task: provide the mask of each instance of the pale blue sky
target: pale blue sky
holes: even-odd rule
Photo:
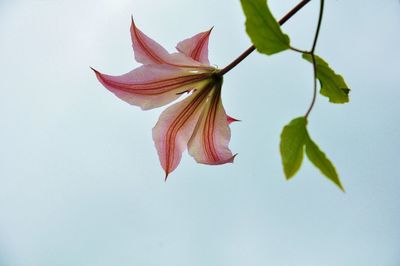
[[[374,1],[370,0],[326,1],[326,11],[317,51],[339,72],[343,74],[352,90],[350,105],[332,105],[320,96],[310,119],[310,133],[336,165],[347,192],[343,194],[306,161],[293,181],[285,182],[279,156],[279,134],[285,124],[306,111],[312,92],[312,67],[295,53],[287,52],[271,57],[254,53],[224,78],[223,101],[228,113],[243,121],[232,125],[231,149],[239,154],[234,164],[215,167],[196,164],[186,153],[178,168],[165,184],[150,132],[163,108],[145,112],[118,99],[101,86],[88,67],[92,66],[108,74],[122,74],[139,65],[133,60],[129,33],[130,17],[133,13],[139,28],[172,51],[178,41],[215,26],[210,41],[210,61],[222,68],[251,44],[244,30],[244,18],[238,1],[142,0],[24,0],[0,0],[0,123],[0,266],[145,266],[149,265],[194,266],[230,266],[253,265],[292,266],[400,266],[400,176],[399,171],[400,125],[399,121],[400,77],[400,3],[396,0]],[[307,48],[311,43],[318,11],[318,1],[313,1],[283,27],[296,47]],[[293,0],[269,0],[274,14],[279,18],[298,2]]]

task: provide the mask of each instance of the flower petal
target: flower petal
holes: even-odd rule
[[[168,51],[155,41],[146,35],[139,29],[135,25],[133,18],[132,17],[131,32],[132,46],[134,51],[135,59],[136,61],[145,65],[148,64],[166,64],[177,67],[193,68],[200,67],[205,68],[202,64],[186,55],[181,53],[175,53],[169,54]]]
[[[131,32],[132,45],[136,61],[145,64],[165,64],[168,60],[169,55],[168,51],[155,41],[150,38],[137,28],[134,22],[133,17],[130,30]]]
[[[194,71],[189,71],[167,65],[144,65],[120,76],[112,76],[103,74],[93,69],[95,72],[99,81],[109,90],[121,99],[133,105],[139,106],[144,110],[146,110],[162,106],[171,102],[178,98],[184,92],[193,90],[201,87],[210,74],[206,72]]]
[[[193,36],[193,37],[184,40],[178,43],[176,47],[176,49],[180,52],[193,59],[204,64],[209,65],[208,54],[208,42],[210,34],[212,30],[212,28],[208,31],[202,32]]]
[[[169,54],[168,61],[166,64],[176,67],[191,69],[189,68],[195,69],[211,71],[215,71],[216,69],[217,68],[207,65],[205,65],[189,57],[182,53],[177,52],[175,53]]]
[[[221,97],[221,85],[217,85],[214,89],[210,98],[203,110],[201,117],[193,135],[188,144],[189,153],[193,156],[198,163],[214,165],[219,164],[224,164],[229,162],[233,162],[235,156],[228,147],[231,135],[226,113],[222,104]]]
[[[162,113],[157,123],[153,129],[153,138],[159,156],[160,162],[166,174],[166,179],[170,172],[176,169],[181,159],[182,153],[187,147],[187,144],[192,135],[203,107],[206,101],[213,84],[210,83],[201,89],[194,92],[184,100],[169,107]]]

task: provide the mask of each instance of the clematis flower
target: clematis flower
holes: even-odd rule
[[[212,165],[223,164],[233,162],[235,156],[228,147],[231,135],[229,124],[237,120],[227,115],[224,109],[221,99],[221,87],[223,81],[218,69],[210,65],[208,58],[208,41],[212,29],[195,35],[178,43],[176,47],[178,52],[170,53],[159,44],[139,30],[133,20],[130,29],[135,59],[141,66],[121,76],[110,76],[93,69],[98,79],[105,87],[119,98],[131,104],[146,110],[166,105],[176,100],[184,94],[188,93],[188,96],[181,101],[173,104],[163,111],[157,123],[153,129],[153,138],[161,164],[166,173],[165,178],[178,166],[183,152],[187,149],[189,153],[199,163]]]

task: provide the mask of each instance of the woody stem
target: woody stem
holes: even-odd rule
[[[238,57],[228,65],[219,72],[219,75],[223,76],[225,74],[235,67],[237,65],[249,55],[256,49],[254,45],[252,45],[246,50]],[[279,20],[279,24],[282,25],[287,21],[301,9],[308,3],[312,0],[303,0],[298,4],[291,10],[282,18]]]

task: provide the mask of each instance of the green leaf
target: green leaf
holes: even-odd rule
[[[280,151],[285,175],[288,180],[294,176],[301,166],[305,152],[308,158],[321,172],[324,175],[338,186],[343,192],[344,190],[334,166],[311,138],[307,130],[307,119],[304,117],[299,117],[294,119],[287,125],[283,129],[281,134]]]
[[[348,95],[350,91],[342,76],[334,72],[330,67],[327,62],[326,62],[321,58],[315,54],[316,66],[316,75],[321,85],[320,93],[325,96],[329,98],[329,101],[333,103],[345,103],[349,102],[349,97]],[[303,54],[303,58],[309,62],[313,63],[312,56],[309,54]]]
[[[246,18],[246,30],[252,42],[260,53],[271,55],[290,48],[290,41],[288,36],[282,32],[279,23],[275,19],[269,9],[266,0],[241,0],[242,7]]]
[[[326,156],[309,136],[307,132],[306,142],[305,143],[306,149],[306,154],[309,159],[326,177],[332,181],[343,191],[344,191],[344,189],[340,181],[337,173],[334,166]]]
[[[304,151],[304,147],[306,140],[307,135],[306,126],[307,122],[304,117],[300,117],[293,120],[287,125],[283,129],[281,134],[280,151],[282,159],[283,166],[286,178],[289,179],[298,171],[301,165],[303,158]]]

